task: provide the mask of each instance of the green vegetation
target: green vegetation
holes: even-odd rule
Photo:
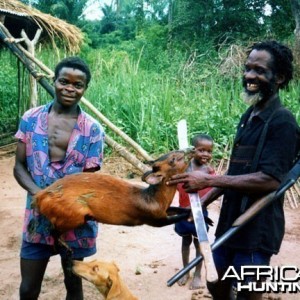
[[[149,1],[135,0],[113,1],[111,6],[106,4],[102,7],[103,19],[94,21],[87,21],[80,16],[87,1],[47,1],[37,0],[32,1],[37,8],[61,18],[80,27],[87,37],[79,55],[87,60],[92,70],[93,77],[86,96],[103,114],[135,140],[151,154],[156,154],[177,148],[176,123],[183,118],[187,119],[190,137],[198,132],[205,132],[213,136],[216,142],[215,155],[217,159],[227,154],[223,151],[227,144],[232,142],[239,116],[246,109],[240,98],[244,48],[254,41],[269,38],[274,38],[286,42],[292,47],[296,47],[293,32],[295,24],[290,4],[285,0],[267,1],[245,1],[153,0]],[[7,121],[15,125],[15,118],[21,115],[28,107],[28,75],[20,65],[20,86],[18,87],[17,61],[6,51],[1,50],[0,73],[1,81],[0,136],[7,131]],[[282,98],[300,122],[299,103],[300,83],[297,76],[288,90],[282,92]],[[36,53],[37,57],[52,69],[62,56],[69,55],[61,52],[59,58],[53,50],[43,48]],[[50,100],[49,95],[39,87],[39,99],[41,104]],[[264,15],[265,3],[270,4],[272,15]],[[107,129],[107,133],[117,139],[112,132]]]
[[[1,70],[0,75],[0,97],[1,101],[0,110],[0,146],[5,143],[11,141],[11,137],[14,132],[19,121],[18,114],[19,108],[18,85],[18,66],[15,58],[6,51],[1,50],[0,53]]]
[[[101,112],[142,146],[149,153],[156,154],[177,148],[176,123],[183,118],[187,119],[190,137],[198,132],[205,132],[213,136],[216,142],[215,158],[218,159],[225,155],[224,150],[227,143],[231,143],[240,114],[244,111],[245,107],[239,96],[241,91],[241,70],[235,70],[233,74],[231,70],[224,74],[220,74],[220,68],[218,62],[210,63],[205,62],[201,63],[179,60],[172,65],[171,71],[166,69],[162,73],[140,67],[144,58],[142,54],[136,60],[123,51],[110,51],[91,50],[83,54],[91,67],[93,76],[86,96]],[[1,87],[6,91],[2,98],[7,105],[4,105],[1,111],[2,121],[3,116],[15,118],[18,110],[15,102],[11,100],[13,95],[17,96],[16,61],[7,53],[2,53],[2,63],[11,63],[11,67],[2,80],[7,84]],[[289,90],[282,93],[285,104],[292,109],[300,121],[298,96],[300,90],[299,81],[294,81]],[[44,51],[36,54],[52,68],[59,59],[50,51]],[[49,95],[40,88],[40,103],[44,103],[50,100]],[[118,139],[108,128],[107,133]],[[22,100],[26,100],[26,94],[22,93]],[[21,108],[20,113],[25,110]],[[22,76],[27,77],[26,73]]]
[[[114,123],[121,128],[150,153],[160,153],[177,147],[176,124],[181,118],[187,118],[190,136],[197,132],[208,132],[215,138],[221,149],[231,140],[234,133],[234,127],[243,105],[238,99],[240,91],[239,81],[232,81],[225,77],[217,76],[217,69],[207,65],[201,72],[185,75],[182,70],[182,66],[178,65],[178,70],[172,74],[151,72],[139,68],[138,62],[132,60],[122,53],[110,53],[110,59],[104,60],[97,51],[97,64],[91,64],[95,69],[92,82],[86,96],[90,101]],[[124,56],[121,60],[118,55]],[[91,61],[93,54],[88,59]]]

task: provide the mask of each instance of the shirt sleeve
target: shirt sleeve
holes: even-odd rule
[[[15,135],[15,138],[24,143],[26,143],[26,136],[28,120],[26,112],[21,119],[18,130]]]
[[[292,166],[293,160],[294,160],[297,148],[297,141],[299,137],[299,128],[290,113],[286,111],[276,118],[270,125],[265,144],[260,161],[258,169],[280,181],[282,181],[286,174]]]

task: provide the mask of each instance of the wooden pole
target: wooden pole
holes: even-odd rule
[[[105,139],[106,143],[123,157],[130,163],[143,173],[144,173],[150,170],[150,167],[144,164],[136,158],[136,157],[126,150],[126,148],[122,146],[115,141],[110,137],[106,135]]]
[[[11,42],[12,36],[7,36],[6,31],[7,33],[7,30],[5,26],[0,22],[0,38],[9,49],[24,65],[30,73],[30,74],[36,78],[39,83],[43,86],[50,95],[54,97],[54,91],[52,87],[50,86],[45,78],[38,75],[37,71],[33,68],[30,62],[27,58],[22,52],[15,44]]]
[[[97,117],[111,129],[120,136],[138,152],[145,160],[149,161],[153,161],[154,159],[142,148],[133,140],[125,133],[122,131],[105,117],[94,105],[83,97],[81,99],[81,103],[88,107],[91,111],[97,115]]]
[[[35,46],[37,43],[39,39],[42,32],[42,29],[39,28],[37,31],[33,40],[30,40],[29,38],[23,29],[22,28],[21,34],[27,47],[28,52],[34,57],[35,53]],[[37,85],[37,82],[35,78],[31,75],[28,76],[30,76],[29,80],[30,84],[30,106],[32,107],[36,107],[38,104]],[[32,68],[34,68],[34,64],[32,63],[31,62]]]

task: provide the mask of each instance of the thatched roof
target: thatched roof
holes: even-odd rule
[[[57,18],[54,17],[48,14],[43,13],[20,2],[15,0],[0,0],[0,16],[2,20],[5,15],[4,24],[15,38],[20,38],[20,33],[23,28],[30,38],[33,38],[38,28],[43,28],[43,33],[42,37],[51,40],[51,42],[55,44],[55,40],[63,41],[63,45],[73,52],[77,52],[83,40],[83,34],[77,27]]]

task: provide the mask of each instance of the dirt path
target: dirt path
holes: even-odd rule
[[[133,227],[100,225],[100,233],[97,241],[98,247],[98,253],[92,258],[98,258],[109,261],[114,260],[120,268],[122,277],[133,293],[141,300],[190,300],[193,292],[189,290],[188,286],[180,287],[176,284],[171,287],[167,287],[166,283],[181,267],[181,256],[180,252],[181,240],[174,232],[172,226],[161,228],[154,228],[147,226]],[[20,280],[19,267],[19,249],[25,199],[25,191],[19,187],[13,177],[12,172],[14,157],[0,159],[0,193],[1,197],[0,220],[0,229],[1,233],[0,242],[0,300],[18,299],[18,288]],[[287,265],[300,267],[299,242],[300,226],[299,209],[291,209],[286,207],[286,234],[280,254],[273,258],[272,265]],[[60,265],[59,257],[53,257],[49,264],[44,280],[40,300],[61,300],[65,298],[62,271]],[[100,295],[90,283],[84,282],[85,299],[101,299]],[[217,221],[219,208],[218,202],[209,208],[210,216]],[[119,169],[112,168],[107,164],[104,171],[113,170],[114,174],[122,173],[126,167],[119,164]],[[287,295],[280,295],[281,299],[300,299],[300,295]],[[203,296],[196,299],[205,299],[209,296],[203,287],[204,292]],[[213,229],[210,234],[213,241]]]

